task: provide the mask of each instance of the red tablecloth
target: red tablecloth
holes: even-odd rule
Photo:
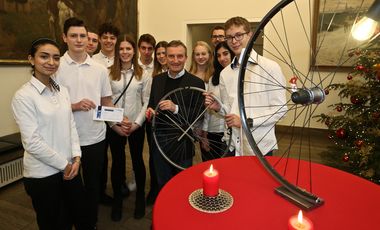
[[[265,170],[256,157],[231,157],[198,164],[180,173],[167,183],[158,196],[153,211],[153,230],[183,230],[190,229],[194,230],[213,229],[243,230],[245,229],[266,230],[287,229],[288,218],[298,213],[299,208],[273,192],[279,185]],[[345,230],[352,229],[359,230],[380,229],[380,186],[339,170],[318,164],[312,164],[313,176],[313,192],[325,200],[325,205],[303,214],[313,221],[315,230]],[[202,173],[209,167],[211,162],[220,174],[220,187],[231,194],[234,199],[234,204],[229,210],[216,214],[209,214],[198,211],[191,207],[188,201],[189,195],[195,190],[202,187]],[[297,160],[291,160],[289,164],[296,164]],[[300,163],[305,166],[309,164],[305,162]],[[270,158],[271,162],[277,158]]]

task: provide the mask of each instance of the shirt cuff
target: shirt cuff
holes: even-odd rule
[[[178,105],[175,105],[175,111],[172,113],[177,114],[178,114],[179,110],[179,109]]]

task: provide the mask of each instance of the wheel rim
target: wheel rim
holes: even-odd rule
[[[242,126],[248,142],[260,161],[269,173],[284,187],[291,192],[313,204],[313,208],[323,203],[323,199],[313,194],[312,177],[312,170],[310,166],[307,172],[310,179],[310,185],[300,185],[298,173],[303,170],[298,170],[294,180],[290,180],[291,176],[286,174],[286,169],[280,173],[277,166],[281,164],[286,165],[288,157],[293,157],[311,162],[311,154],[314,150],[309,149],[313,136],[316,117],[319,112],[319,106],[325,102],[329,86],[334,80],[336,74],[341,68],[352,60],[346,54],[351,41],[348,37],[343,43],[344,49],[339,54],[336,63],[327,70],[316,63],[321,59],[322,51],[326,45],[325,41],[331,28],[339,17],[333,12],[324,11],[327,1],[320,1],[318,5],[313,1],[283,0],[274,7],[263,19],[248,44],[246,50],[242,54],[239,75],[239,107],[242,120]],[[254,102],[249,102],[248,95],[259,92],[248,92],[249,88],[257,87],[258,83],[249,78],[253,74],[248,63],[254,43],[261,35],[264,39],[264,56],[277,62],[281,67],[286,78],[285,84],[281,84],[273,78],[268,80],[272,86],[286,92],[287,102],[283,105],[271,105],[278,115],[286,105],[287,112],[280,116],[282,120],[275,123],[272,128],[285,124],[287,128],[284,132],[289,136],[287,144],[283,144],[282,136],[277,133],[276,136],[279,147],[275,154],[280,158],[275,164],[270,164],[258,146],[262,139],[258,140],[253,137],[254,128],[250,129],[247,119],[249,118],[249,110],[255,107]],[[312,22],[313,16],[313,7],[320,7],[319,16],[320,22],[323,26],[325,18],[330,18],[326,21],[327,29]],[[315,43],[312,38],[312,30],[313,26],[318,32]],[[362,5],[353,12],[357,18],[363,10]],[[304,53],[303,58],[297,58],[297,53],[302,48]],[[270,74],[270,70],[259,64],[258,68]],[[261,115],[263,117],[273,117],[274,113]],[[288,19],[291,12],[297,16]],[[287,28],[291,20],[291,29]],[[295,37],[299,38],[297,40],[291,39]],[[268,125],[263,122],[263,126]],[[256,77],[262,77],[257,74]]]
[[[190,166],[185,161],[190,155],[194,155],[192,163],[195,164],[202,161],[202,157],[199,148],[199,142],[206,139],[197,132],[197,129],[202,128],[198,126],[203,122],[202,115],[208,113],[208,111],[204,106],[204,96],[201,94],[208,91],[195,87],[181,87],[167,93],[160,101],[165,100],[170,100],[175,101],[179,108],[178,114],[168,113],[160,110],[158,104],[155,109],[158,115],[153,117],[152,124],[153,138],[160,153],[170,164],[181,170],[185,169]],[[223,137],[223,141],[209,141],[210,152],[210,156],[214,159],[224,157],[228,152],[231,141],[230,131],[227,129]],[[183,101],[184,98],[190,98],[191,101],[198,105],[202,105],[203,106],[191,107],[187,106]],[[216,101],[220,103],[220,99],[214,96],[213,97]]]

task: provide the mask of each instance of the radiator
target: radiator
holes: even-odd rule
[[[12,161],[0,165],[0,188],[11,183],[20,179],[23,178],[23,158],[19,158]]]

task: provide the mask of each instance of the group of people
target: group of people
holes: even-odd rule
[[[74,17],[65,20],[63,39],[67,46],[67,51],[61,56],[57,42],[48,38],[40,38],[33,41],[28,58],[32,68],[32,78],[16,92],[12,102],[13,113],[20,130],[25,151],[24,158],[24,183],[26,192],[31,198],[40,229],[71,229],[73,225],[78,229],[96,229],[99,202],[112,205],[111,217],[112,221],[121,221],[123,198],[129,194],[126,178],[126,163],[125,148],[128,142],[136,185],[136,195],[134,217],[140,220],[145,214],[145,205],[153,204],[160,190],[177,172],[160,153],[152,137],[152,125],[149,119],[156,114],[154,108],[176,114],[179,108],[175,101],[161,99],[165,94],[179,87],[190,86],[206,89],[204,105],[211,109],[205,116],[202,128],[202,134],[206,140],[222,140],[225,129],[224,123],[236,131],[230,148],[231,156],[241,155],[240,143],[244,138],[240,135],[241,123],[237,106],[237,96],[238,60],[252,33],[249,22],[241,17],[235,17],[228,20],[223,27],[215,27],[211,34],[212,49],[205,41],[198,41],[193,48],[190,71],[185,70],[187,58],[187,47],[179,40],[157,42],[151,34],[142,34],[137,42],[129,35],[120,33],[118,28],[111,23],[105,23],[100,26],[98,32],[89,31],[82,20]],[[102,122],[93,119],[93,112],[99,106],[124,108],[124,119],[120,122]],[[281,82],[283,78],[279,65],[253,52],[253,61],[248,64],[255,68],[262,63],[272,66]],[[145,134],[149,145],[149,155],[150,191],[145,197],[146,168],[143,159],[143,150]],[[105,194],[107,181],[108,147],[112,155],[111,180],[113,194],[112,198]],[[285,99],[282,91],[266,96],[262,103],[277,104]],[[206,141],[201,141],[202,160],[213,159],[212,151]],[[260,147],[270,155],[276,140],[274,134]],[[215,96],[221,99],[221,105],[214,100]],[[221,108],[225,108],[226,114],[220,115]],[[94,55],[97,49],[100,42],[100,51]],[[267,132],[259,129],[257,134]]]

